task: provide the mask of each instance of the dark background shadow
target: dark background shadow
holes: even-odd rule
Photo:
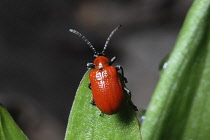
[[[95,0],[91,1],[75,1],[53,0],[44,1],[38,0],[27,0],[14,1],[2,0],[0,4],[0,100],[9,110],[15,119],[31,140],[56,140],[63,139],[72,102],[77,88],[82,77],[86,70],[86,63],[93,60],[91,51],[85,43],[79,38],[68,31],[71,28],[76,29],[88,38],[93,45],[98,49],[102,49],[107,38],[110,33],[117,25],[122,24],[123,26],[113,37],[109,44],[107,52],[109,57],[116,56],[118,59],[114,65],[120,64],[124,67],[125,75],[129,82],[127,86],[133,93],[133,102],[140,108],[145,108],[149,101],[158,79],[158,66],[162,58],[168,54],[172,49],[178,33],[187,11],[192,1],[159,0],[139,1],[135,0],[129,1],[126,0],[122,1],[117,0],[113,1],[100,2]]]

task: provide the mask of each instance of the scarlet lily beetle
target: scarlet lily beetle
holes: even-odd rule
[[[122,26],[120,25],[114,29],[106,40],[105,45],[101,53],[98,53],[91,43],[86,39],[87,38],[77,31],[73,29],[68,30],[77,35],[84,40],[87,44],[92,50],[95,58],[93,63],[87,63],[87,68],[95,68],[89,73],[90,82],[88,86],[92,91],[93,100],[91,102],[92,105],[96,105],[100,110],[102,114],[105,114],[110,115],[118,113],[119,110],[124,100],[124,91],[128,93],[131,98],[131,92],[124,86],[122,84],[119,77],[118,72],[120,69],[122,78],[126,84],[127,80],[124,76],[123,68],[119,65],[114,67],[115,66],[111,66],[116,59],[116,57],[113,57],[109,62],[109,60],[106,56],[106,49],[109,42],[114,33]],[[130,101],[130,102],[136,112],[138,110],[136,106]]]

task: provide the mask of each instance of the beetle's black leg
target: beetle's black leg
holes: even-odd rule
[[[95,106],[96,105],[94,101],[94,99],[92,99],[90,103],[91,104]]]
[[[87,63],[87,68],[94,68],[96,66],[92,63]]]
[[[112,57],[109,63],[109,65],[112,65],[116,59],[115,55],[113,58]]]
[[[101,117],[105,114],[101,112],[100,115]]]
[[[138,111],[138,108],[134,105],[132,101],[130,100],[129,104],[130,104],[135,111]]]
[[[88,83],[88,87],[91,91],[91,83]]]
[[[118,65],[114,67],[118,70],[116,71],[121,70],[122,77],[125,78],[123,79],[125,83],[128,83],[127,78],[124,77],[124,71],[121,65]]]
[[[92,99],[90,103],[90,104],[95,105],[96,105],[94,101],[94,99]],[[91,83],[89,83],[88,86],[91,91]]]
[[[128,83],[127,79],[128,78],[124,77],[124,82],[127,83]]]
[[[128,93],[131,99],[131,92],[128,88],[124,87],[123,86],[124,91],[126,91],[127,95]]]
[[[138,109],[133,103],[131,100],[131,91],[125,87],[123,87],[124,91],[128,92],[127,93],[130,97],[129,103],[133,108],[135,111],[138,111]]]

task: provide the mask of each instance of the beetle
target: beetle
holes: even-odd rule
[[[92,91],[92,94],[93,98],[91,102],[92,105],[96,105],[98,107],[101,112],[101,114],[105,114],[110,115],[118,113],[121,107],[124,100],[124,91],[128,93],[131,99],[131,93],[121,82],[118,71],[121,71],[121,75],[123,80],[124,80],[124,83],[127,83],[127,79],[124,76],[124,72],[122,66],[118,65],[119,66],[111,66],[116,59],[115,55],[110,61],[106,56],[106,49],[109,42],[114,33],[122,26],[120,25],[119,25],[112,31],[106,41],[103,49],[101,53],[97,52],[93,45],[86,39],[87,38],[77,31],[73,29],[68,30],[77,35],[84,40],[87,44],[92,50],[95,58],[93,63],[87,63],[87,68],[89,69],[93,69],[95,70],[90,71],[89,76],[90,82],[88,86]],[[130,103],[133,107],[136,112],[138,110],[136,106],[130,101]]]

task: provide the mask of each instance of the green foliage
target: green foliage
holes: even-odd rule
[[[22,131],[17,125],[6,109],[4,107],[0,106],[0,140],[28,140],[28,139],[24,134]]]
[[[65,140],[141,140],[138,120],[134,111],[132,107],[127,103],[131,100],[129,100],[129,95],[125,94],[126,98],[120,112],[114,115],[105,115],[100,116],[100,111],[97,107],[90,104],[91,98],[92,100],[92,95],[91,91],[88,87],[89,79],[89,71],[87,71],[81,82],[76,94],[74,102],[71,111],[67,128]]]
[[[167,68],[161,70],[161,76],[147,111],[145,120],[142,127],[142,136],[143,140],[205,140],[210,138],[210,89],[210,8],[210,0],[196,0],[192,6],[187,16],[178,38],[177,42],[174,49],[170,55],[167,62],[168,64]]]

